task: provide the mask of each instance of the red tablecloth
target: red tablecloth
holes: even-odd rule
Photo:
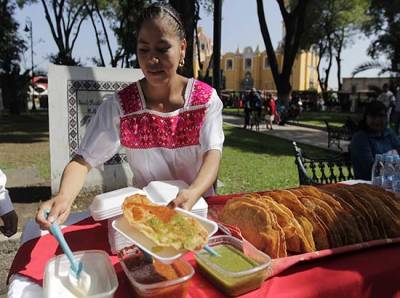
[[[391,243],[383,246],[379,246],[338,255],[331,256],[298,263],[264,282],[263,286],[259,289],[244,295],[242,297],[367,297],[400,297],[400,243]],[[73,251],[91,249],[100,249],[109,253],[119,280],[119,287],[115,297],[126,297],[130,290],[129,285],[116,256],[111,255],[107,237],[107,222],[94,222],[91,217],[76,224],[66,227],[63,231],[65,236]],[[43,274],[45,266],[48,260],[55,255],[62,253],[53,236],[47,235],[27,242],[18,251],[10,270],[10,274],[18,273],[41,285],[43,280]],[[196,273],[193,278],[189,292],[190,297],[200,298],[225,297],[206,281],[200,274]],[[208,203],[220,202],[231,197],[229,196],[212,197]],[[188,254],[184,257],[189,260],[196,270],[196,266],[192,254]]]

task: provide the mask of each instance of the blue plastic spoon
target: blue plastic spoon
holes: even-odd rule
[[[214,249],[207,245],[205,245],[204,248],[204,250],[210,254],[210,255],[215,256],[219,256],[219,255]]]
[[[80,294],[87,295],[90,289],[91,282],[90,275],[83,270],[83,266],[82,262],[77,260],[66,241],[61,230],[59,226],[56,222],[53,222],[50,227],[51,234],[55,237],[68,259],[70,263],[70,268],[68,276],[70,282],[74,289],[76,289]],[[48,218],[50,211],[46,209],[45,214],[46,219]]]

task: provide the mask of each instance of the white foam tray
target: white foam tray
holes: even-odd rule
[[[186,250],[177,250],[171,247],[163,247],[158,250],[157,248],[157,253],[153,252],[152,248],[158,245],[155,243],[142,233],[138,230],[131,226],[125,218],[126,217],[121,216],[112,222],[112,227],[127,238],[135,243],[139,247],[146,252],[151,255],[155,258],[164,263],[170,263],[179,258],[188,251]],[[208,233],[208,237],[212,236],[218,229],[218,225],[214,222],[207,219],[203,217],[182,209],[180,208],[176,208],[177,211],[195,219],[206,229]]]

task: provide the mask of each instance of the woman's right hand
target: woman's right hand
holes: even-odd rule
[[[59,225],[65,222],[68,217],[70,213],[73,200],[70,200],[60,195],[56,195],[56,196],[47,201],[43,202],[38,209],[36,216],[36,222],[39,224],[41,229],[49,229],[51,224],[56,221]],[[46,218],[46,210],[51,210],[47,219]]]

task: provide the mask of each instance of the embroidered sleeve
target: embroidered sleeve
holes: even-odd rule
[[[209,102],[206,114],[204,123],[201,129],[200,136],[200,143],[202,151],[205,152],[214,149],[222,151],[224,139],[223,127],[222,114],[223,103],[218,96],[215,90],[213,88],[213,92]]]
[[[116,154],[120,146],[119,130],[120,116],[121,110],[118,102],[116,101],[114,95],[104,101],[99,107],[95,116],[90,121],[87,128],[78,150],[77,154],[81,155],[87,163],[88,162],[92,167],[100,167],[115,154]]]

